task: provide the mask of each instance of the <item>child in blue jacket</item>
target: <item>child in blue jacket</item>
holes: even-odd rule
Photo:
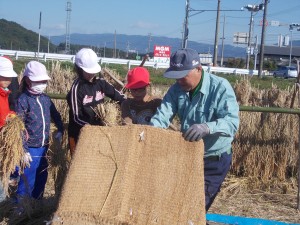
[[[44,94],[44,91],[47,86],[47,82],[50,78],[47,73],[45,66],[39,62],[35,61],[30,61],[26,66],[21,84],[21,94],[16,103],[16,113],[22,117],[28,134],[28,138],[26,142],[26,150],[27,152],[25,160],[28,165],[24,170],[24,174],[21,175],[20,180],[18,184],[18,188],[16,192],[18,201],[24,197],[31,197],[39,200],[43,195],[48,174],[47,170],[48,164],[46,157],[46,154],[49,146],[50,124],[52,118],[58,130],[58,132],[55,138],[61,141],[63,130],[63,124],[59,113],[50,98]]]

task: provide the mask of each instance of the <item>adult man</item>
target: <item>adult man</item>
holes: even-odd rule
[[[198,141],[203,139],[205,148],[204,155],[204,170],[206,211],[208,211],[215,198],[228,171],[229,171],[232,157],[231,148],[231,144],[239,125],[239,116],[238,118],[239,107],[233,89],[227,80],[208,73],[204,72],[201,66],[199,55],[195,50],[189,49],[181,49],[173,53],[170,60],[170,66],[164,74],[165,77],[177,79],[176,83],[172,85],[164,97],[161,105],[151,120],[150,124],[157,127],[167,128],[176,114],[179,116],[183,137],[188,141]]]

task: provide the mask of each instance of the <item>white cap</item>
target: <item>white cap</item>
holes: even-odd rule
[[[17,73],[13,70],[13,65],[10,59],[6,58],[7,57],[0,56],[0,76],[7,77],[17,77]]]
[[[93,74],[98,73],[101,71],[101,68],[99,64],[98,63],[98,58],[96,54],[92,49],[87,48],[83,48],[76,54],[75,58],[75,62],[77,66],[81,68],[87,73]]]
[[[23,75],[28,77],[31,81],[38,81],[48,80],[52,79],[48,76],[46,68],[43,64],[37,61],[30,61],[26,66],[25,70]]]

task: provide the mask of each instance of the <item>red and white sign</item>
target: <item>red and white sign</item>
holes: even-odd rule
[[[154,62],[162,63],[166,63],[170,61],[171,47],[169,46],[159,46],[155,45],[154,48]]]

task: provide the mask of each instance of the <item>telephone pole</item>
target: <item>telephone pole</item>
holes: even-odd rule
[[[114,40],[114,45],[113,58],[116,58],[116,31],[115,29]]]
[[[252,32],[253,16],[253,11],[251,11],[250,21],[249,26],[249,34],[248,41],[247,56],[246,65],[246,69],[249,69],[250,60],[251,56],[251,45],[252,39],[251,41],[252,37]]]
[[[189,0],[186,0],[185,16],[184,25],[184,33],[182,45],[182,48],[187,48],[188,32],[188,22],[190,7]]]
[[[244,8],[251,12],[250,18],[249,29],[248,39],[247,48],[246,66],[247,69],[249,69],[249,65],[251,56],[252,45],[252,41],[253,23],[253,14],[254,12],[258,12],[259,10],[263,10],[264,6],[264,4],[254,5],[250,5],[250,4],[243,7]]]
[[[106,42],[104,42],[104,51],[103,56],[105,59],[106,47]]]
[[[70,26],[71,10],[71,3],[72,2],[68,1],[66,7],[67,14],[66,25],[66,33],[65,48],[65,52],[68,53],[70,52]]]
[[[264,9],[263,20],[262,29],[261,40],[260,51],[259,68],[258,75],[261,79],[262,75],[263,68],[264,54],[264,44],[265,36],[266,24],[267,8],[267,7],[269,0],[264,0]]]
[[[226,20],[225,14],[223,20],[223,24],[222,39],[222,46],[221,55],[221,59],[220,66],[222,67],[223,66],[223,62],[224,48],[224,42],[225,36],[224,38],[225,28],[225,18]]]
[[[149,34],[148,47],[148,55],[150,52],[150,43],[152,39],[151,40],[151,35],[153,34],[149,33],[148,36]]]
[[[129,45],[129,41],[127,41],[126,51],[127,49],[126,54],[126,58],[130,57],[129,56],[129,49],[130,49]]]
[[[38,43],[38,54],[37,57],[39,61],[40,44],[40,38],[41,28],[41,24],[42,12],[40,12],[39,23],[39,28]]]
[[[184,23],[183,26],[184,28],[182,42],[182,48],[187,48],[187,44],[189,32],[188,25],[188,18],[195,15],[208,11],[217,11],[216,27],[215,36],[215,41],[214,60],[213,58],[214,65],[216,65],[217,59],[218,38],[219,22],[219,13],[222,11],[243,11],[243,9],[237,10],[221,10],[220,7],[220,1],[222,0],[218,0],[218,9],[216,10],[196,10],[191,8],[189,2],[189,0],[186,0],[185,17]],[[190,15],[190,12],[194,12],[194,13]]]
[[[213,62],[213,66],[217,66],[217,62],[218,50],[218,40],[219,26],[219,22],[220,6],[220,0],[218,0],[217,12],[216,25],[215,35],[214,48]]]

